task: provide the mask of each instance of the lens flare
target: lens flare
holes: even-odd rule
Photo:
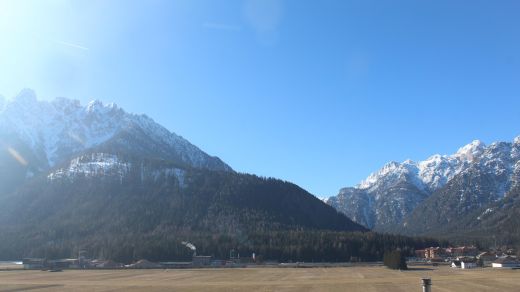
[[[83,139],[79,136],[73,132],[69,132],[68,134],[70,138],[71,138],[82,145],[85,146],[85,143]]]
[[[7,147],[7,150],[14,159],[18,161],[21,165],[26,166],[28,163],[24,158],[23,156],[19,154],[16,150],[10,147]]]

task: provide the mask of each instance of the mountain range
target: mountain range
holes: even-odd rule
[[[509,222],[517,220],[519,206],[517,200],[520,178],[520,136],[509,142],[497,142],[487,145],[480,141],[476,140],[458,150],[454,155],[434,155],[424,161],[418,162],[407,160],[401,163],[390,162],[355,186],[341,189],[338,195],[329,198],[326,202],[355,221],[367,227],[378,231],[417,235],[443,236],[453,238],[500,238],[505,243],[515,242],[519,239],[517,234],[509,234]]]
[[[187,252],[180,242],[190,240],[206,244],[206,249],[221,256],[236,246],[248,246],[249,250],[259,250],[276,258],[315,260],[319,259],[338,260],[337,254],[377,259],[391,246],[411,251],[433,241],[365,232],[370,229],[387,233],[480,240],[492,238],[506,244],[519,242],[520,188],[520,137],[511,142],[498,142],[488,145],[476,140],[461,148],[454,155],[435,155],[424,161],[390,162],[356,186],[341,189],[339,194],[324,202],[293,183],[237,172],[219,158],[209,155],[185,139],[158,124],[147,116],[128,113],[116,105],[93,101],[84,106],[79,101],[63,98],[47,101],[38,100],[33,90],[25,89],[13,100],[0,99],[0,238],[0,258],[18,259],[25,256],[69,257],[82,248],[99,257],[129,261],[144,256],[158,260],[177,259]]]
[[[0,254],[1,258],[19,258],[25,256],[46,256],[52,252],[57,256],[69,257],[78,246],[89,249],[102,257],[129,260],[153,250],[157,259],[178,249],[181,241],[206,234],[214,234],[204,242],[220,241],[218,234],[246,241],[255,234],[282,231],[322,230],[339,231],[366,231],[366,229],[296,185],[285,181],[236,172],[219,158],[207,154],[182,137],[171,132],[144,115],[129,114],[116,105],[94,101],[85,106],[74,100],[59,98],[52,101],[38,101],[33,90],[25,89],[13,100],[0,99]],[[114,253],[126,253],[116,258]],[[222,255],[229,251],[218,250]]]

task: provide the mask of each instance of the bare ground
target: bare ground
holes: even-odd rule
[[[249,291],[360,291],[364,292],[377,291],[421,291],[421,277],[431,277],[433,282],[432,291],[520,291],[520,270],[498,270],[489,268],[469,270],[452,269],[444,266],[431,268],[419,267],[413,268],[409,271],[395,271],[380,267],[357,267],[340,268],[260,268],[224,269],[184,270],[67,270],[55,273],[40,271],[0,271],[0,291]]]

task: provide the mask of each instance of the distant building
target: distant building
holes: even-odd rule
[[[161,266],[168,269],[176,269],[189,268],[193,267],[192,262],[160,262]]]
[[[439,259],[445,257],[446,255],[445,249],[438,247],[431,247],[426,249],[425,248],[424,257],[427,259]]]
[[[40,258],[26,258],[22,261],[24,269],[40,269],[44,268],[45,264],[45,260]]]
[[[420,258],[425,258],[425,252],[427,252],[423,249],[421,250],[415,250],[415,257]]]
[[[469,269],[476,268],[477,266],[477,264],[475,260],[473,259],[464,259],[460,261],[461,265],[461,269]]]
[[[460,257],[455,260],[452,261],[451,266],[453,268],[469,269],[478,267],[477,266],[477,263],[475,259],[474,258],[466,257]]]
[[[489,252],[483,252],[478,255],[477,254],[477,259],[481,260],[483,264],[488,264],[488,265],[493,262],[497,259],[497,255],[495,253]]]
[[[520,260],[519,262],[516,258],[508,257],[502,257],[493,262],[492,265],[493,268],[509,268],[520,267]]]
[[[212,260],[211,262],[211,266],[216,267],[221,267],[225,266],[227,261],[225,260]]]
[[[73,268],[79,268],[79,261],[76,259],[57,259],[55,260],[51,260],[47,262],[47,266],[52,269],[67,269],[72,267]]]
[[[151,262],[147,260],[143,259],[144,260],[140,260],[133,264],[127,265],[126,264],[125,268],[144,269],[148,269],[161,268],[163,267],[159,264]]]
[[[449,247],[445,249],[445,252],[447,256],[455,257],[466,256],[476,256],[478,253],[478,249],[474,246],[463,246],[461,247]]]
[[[211,263],[211,256],[193,256],[193,261],[192,259],[193,265],[194,266],[209,266]]]
[[[92,260],[94,261],[90,261],[89,266],[93,268],[104,269],[115,269],[122,268],[124,265],[120,263],[115,262],[110,260]]]
[[[475,257],[478,253],[478,249],[474,246],[464,246],[460,247],[447,247],[449,248],[433,247],[427,248],[423,250],[416,250],[416,256],[419,258],[422,252],[425,255],[423,257],[429,260],[438,260],[447,258],[466,257]]]

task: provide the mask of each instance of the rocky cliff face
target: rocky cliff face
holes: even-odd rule
[[[0,102],[0,138],[1,143],[0,162],[13,167],[15,171],[4,176],[0,180],[6,190],[12,189],[14,184],[22,182],[28,178],[70,161],[73,157],[88,152],[116,152],[141,157],[164,159],[188,167],[222,171],[233,171],[230,167],[218,158],[210,156],[183,138],[169,131],[146,116],[130,114],[114,104],[105,105],[99,101],[94,101],[83,107],[78,101],[62,98],[58,98],[51,102],[38,101],[33,90],[25,89],[14,100]]]
[[[477,140],[461,148],[454,155],[434,155],[424,161],[416,162],[408,160],[401,163],[391,162],[353,188],[343,188],[337,196],[329,198],[328,203],[360,224],[376,230],[417,233],[427,230],[433,230],[450,222],[456,221],[476,210],[504,198],[511,189],[518,185],[520,170],[520,138],[516,138],[513,142],[495,142],[488,146]]]

